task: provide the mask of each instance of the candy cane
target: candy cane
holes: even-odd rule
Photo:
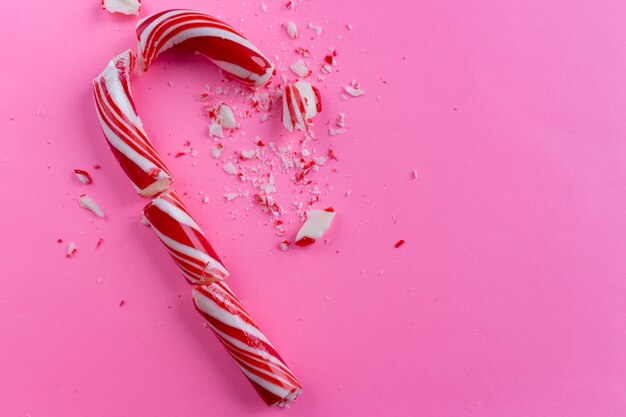
[[[192,293],[194,303],[198,312],[206,319],[209,326],[220,340],[267,405],[274,405],[285,406],[292,402],[302,391],[302,387],[288,367],[266,337],[252,320],[232,291],[224,282],[195,287]]]
[[[141,120],[137,114],[131,92],[130,81],[130,75],[135,64],[135,56],[128,50],[112,59],[103,71],[93,82],[93,91],[96,108],[101,127],[114,155],[140,195],[144,197],[156,195],[168,188],[172,181],[172,175],[157,153],[144,130]]]
[[[138,57],[142,70],[146,70],[154,61],[160,53],[180,44],[187,46],[208,58],[223,70],[242,82],[258,87],[267,83],[272,75],[274,70],[273,65],[258,49],[233,27],[218,19],[196,11],[179,9],[164,11],[147,17],[138,22],[136,31],[139,43],[138,48]]]
[[[130,77],[136,58],[129,50],[112,60],[93,83],[94,99],[101,127],[113,153],[141,196],[156,196],[144,209],[145,216],[154,231],[164,244],[183,274],[195,287],[192,293],[194,304],[267,405],[288,405],[302,392],[302,388],[293,374],[229,288],[221,281],[229,275],[212,247],[178,195],[170,188],[172,176],[148,139],[136,110],[131,94]],[[179,43],[184,43],[207,56],[226,71],[242,81],[257,86],[265,84],[273,73],[272,65],[260,52],[232,28],[214,18],[190,11],[169,11],[145,18],[139,25],[140,57],[144,70],[163,51]]]
[[[213,280],[222,280],[229,275],[203,233],[175,191],[171,190],[164,193],[155,198],[145,207],[143,212],[145,217],[159,238],[164,244],[185,277],[191,283],[205,282]]]

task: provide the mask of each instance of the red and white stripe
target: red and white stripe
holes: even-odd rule
[[[130,75],[135,64],[135,57],[129,49],[110,61],[106,68],[93,82],[94,99],[98,117],[104,134],[114,155],[140,195],[145,197],[155,195],[167,189],[173,180],[171,174],[157,153],[144,130],[141,120],[137,114],[131,92],[130,81]]]
[[[298,81],[286,86],[283,93],[283,104],[282,121],[284,126],[291,132],[295,130],[308,130],[308,120],[314,117],[317,113],[321,111],[321,98],[318,90],[306,81]]]
[[[288,367],[266,337],[250,317],[232,291],[223,281],[194,288],[192,295],[197,310],[206,320],[209,326],[220,340],[267,405],[274,405],[285,406],[292,402],[296,397],[302,393],[302,387]]]
[[[214,250],[180,198],[175,191],[171,190],[160,195],[145,207],[143,212],[145,217],[159,238],[163,243],[187,280],[193,284],[199,284],[211,281],[220,281],[226,278],[229,274],[225,268]]]
[[[184,45],[207,57],[223,70],[244,83],[258,87],[267,83],[272,75],[274,70],[273,65],[263,53],[234,28],[219,19],[195,11],[178,9],[165,11],[149,16],[138,22],[136,31],[139,43],[138,48],[138,56],[141,68],[145,70],[151,65],[160,53],[178,45]]]

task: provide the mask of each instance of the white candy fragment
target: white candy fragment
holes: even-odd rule
[[[66,253],[66,257],[71,257],[76,253],[77,249],[74,243],[72,242],[70,242]]]
[[[353,97],[357,97],[363,95],[365,92],[361,89],[359,84],[354,80],[353,80],[349,86],[344,87],[344,89],[349,95]]]
[[[347,131],[344,129],[337,129],[329,128],[328,134],[330,135],[328,136],[334,136],[342,134],[343,134]]]
[[[305,62],[301,59],[300,59],[294,63],[290,66],[291,71],[295,74],[303,78],[304,78],[310,75],[312,71],[308,68]]]
[[[306,81],[300,81],[286,86],[283,95],[283,106],[282,121],[284,126],[291,132],[295,130],[307,130],[307,121],[315,116],[321,109],[321,104],[319,101],[319,92]]]
[[[201,201],[205,204],[208,204],[210,202],[210,198],[208,196],[204,196],[203,200]]]
[[[78,202],[81,207],[87,209],[91,211],[95,214],[100,217],[104,217],[105,215],[103,211],[98,205],[92,198],[85,194],[83,194],[78,198]]]
[[[216,137],[223,138],[223,131],[222,126],[218,123],[213,121],[209,127],[209,132],[212,137]]]
[[[261,3],[260,8],[263,13],[267,13],[268,9],[267,5],[265,3]]]
[[[279,249],[282,251],[286,251],[287,250],[289,246],[289,242],[287,240],[283,240],[279,245]]]
[[[314,243],[322,237],[328,230],[336,214],[335,210],[332,208],[327,208],[323,210],[312,210],[307,213],[307,219],[298,232],[295,243],[298,246],[307,246]]]
[[[289,22],[286,27],[287,32],[289,36],[291,39],[295,39],[297,36],[297,27],[295,23],[293,22]]]
[[[336,125],[339,127],[345,127],[345,113],[339,113],[336,119]]]
[[[311,21],[308,26],[308,28],[313,30],[316,34],[319,37],[321,34],[323,30],[324,29],[320,26],[316,26]]]
[[[242,150],[241,153],[242,158],[247,159],[251,159],[255,157],[256,153],[256,151],[254,150]]]
[[[223,151],[224,149],[224,145],[221,143],[217,143],[214,148],[210,151],[211,155],[214,159],[218,159]]]
[[[222,127],[226,129],[233,129],[237,127],[237,123],[233,112],[231,108],[227,105],[223,103],[219,105],[217,113],[218,115],[218,119]]]
[[[137,15],[141,8],[141,0],[102,0],[102,8],[112,13],[120,13],[128,15]]]
[[[223,167],[223,169],[227,174],[231,175],[235,175],[237,174],[237,170],[231,162],[227,162]]]

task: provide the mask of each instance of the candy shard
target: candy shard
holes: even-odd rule
[[[237,123],[233,112],[231,108],[222,102],[219,106],[217,111],[218,119],[222,127],[226,129],[233,129],[237,127]]]
[[[137,192],[143,197],[155,195],[167,189],[172,181],[172,176],[152,145],[143,127],[142,121],[137,114],[131,92],[130,75],[135,63],[135,56],[128,50],[111,60],[107,66],[93,82],[94,99],[98,116],[102,130],[114,155],[129,178]]]
[[[349,86],[344,87],[344,89],[349,95],[353,97],[357,97],[363,95],[365,92],[361,89],[359,84],[354,80],[353,80]]]
[[[79,205],[83,208],[87,209],[91,211],[95,214],[100,217],[104,217],[105,215],[103,211],[98,205],[92,198],[85,194],[83,194],[79,196],[78,201]]]
[[[206,238],[204,234],[191,215],[176,192],[172,191],[167,191],[156,198],[144,208],[143,214],[180,269],[184,277],[192,284],[211,281],[220,281],[226,278],[229,274]]]
[[[67,249],[66,256],[68,258],[73,256],[77,251],[78,250],[75,245],[74,242],[70,242]]]
[[[101,4],[103,9],[108,11],[112,13],[120,13],[128,15],[138,15],[141,8],[141,0],[102,0]]]
[[[78,180],[83,184],[90,184],[93,182],[91,177],[89,173],[87,171],[78,169],[74,169],[74,172]]]
[[[335,210],[332,208],[327,208],[323,210],[312,210],[307,213],[307,219],[298,232],[295,243],[298,246],[306,246],[311,244],[320,239],[328,230],[336,214]]]
[[[291,71],[297,75],[302,78],[305,78],[309,76],[312,72],[307,66],[305,62],[301,59],[300,59],[293,63],[290,67]]]
[[[286,86],[283,95],[283,106],[282,121],[284,126],[291,132],[295,130],[307,130],[308,125],[307,121],[315,116],[321,109],[321,104],[319,94],[316,88],[311,86],[307,81],[298,81],[297,82]]]
[[[138,56],[141,68],[145,71],[162,52],[181,44],[208,58],[224,71],[241,82],[257,87],[265,85],[272,76],[274,69],[273,65],[263,53],[234,28],[219,19],[196,11],[178,9],[160,12],[145,18],[138,22],[136,30],[138,41]]]
[[[297,35],[297,27],[295,23],[293,22],[289,22],[286,27],[287,32],[289,36],[291,39],[295,39]]]

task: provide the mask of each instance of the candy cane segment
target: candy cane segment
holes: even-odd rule
[[[185,278],[192,284],[224,280],[229,274],[216,253],[176,192],[172,190],[160,195],[147,205],[143,212],[145,217],[158,237],[164,244]]]
[[[110,61],[106,68],[93,82],[94,99],[97,113],[103,132],[113,153],[139,194],[144,197],[156,195],[169,187],[173,179],[171,174],[157,153],[144,130],[141,120],[137,114],[131,92],[130,81],[130,74],[135,64],[135,58],[131,51],[127,50]]]
[[[220,340],[245,375],[268,406],[274,405],[285,406],[292,402],[296,397],[302,393],[302,388],[294,375],[259,328],[252,320],[232,291],[225,283],[219,282],[194,288],[192,295],[197,311],[207,320],[209,326]]]
[[[284,126],[291,132],[295,130],[308,130],[308,120],[314,117],[317,113],[321,111],[321,101],[319,91],[306,81],[298,81],[286,86],[283,93],[283,104],[282,121]]]
[[[136,30],[138,41],[138,56],[141,69],[145,71],[152,64],[159,54],[177,45],[184,45],[205,56],[226,72],[244,83],[258,87],[267,83],[272,75],[274,70],[273,65],[263,54],[238,31],[226,23],[208,15],[190,10],[168,10],[147,17],[138,22]]]

